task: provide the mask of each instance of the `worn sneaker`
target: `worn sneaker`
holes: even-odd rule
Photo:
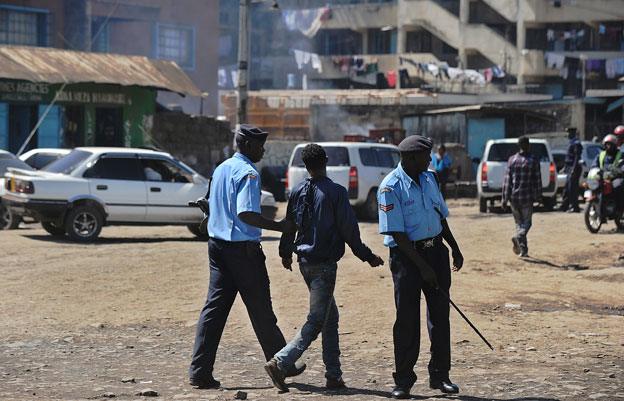
[[[331,378],[327,378],[325,387],[329,390],[337,390],[346,389],[347,387],[343,379],[341,378],[337,379]]]
[[[285,377],[284,373],[279,369],[276,358],[272,358],[271,360],[267,362],[264,366],[265,370],[271,379],[275,387],[282,392],[290,392],[284,381]]]
[[[517,237],[512,237],[511,242],[512,240],[513,247],[512,249],[515,255],[520,255],[521,251],[520,243]]]
[[[216,380],[212,377],[210,377],[206,379],[196,379],[192,378],[188,380],[190,385],[199,389],[218,389],[220,386],[220,382]]]

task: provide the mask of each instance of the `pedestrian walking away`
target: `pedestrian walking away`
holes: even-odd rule
[[[447,153],[445,145],[441,144],[438,148],[437,153],[432,156],[432,164],[435,171],[438,177],[440,189],[443,197],[445,200],[447,198],[446,187],[449,177],[451,171],[452,161],[451,157]]]
[[[521,257],[528,257],[528,247],[527,234],[532,225],[533,204],[541,199],[542,186],[539,160],[530,153],[530,143],[528,137],[520,137],[518,141],[519,151],[509,158],[503,183],[502,196],[502,203],[504,208],[510,204],[516,227],[516,233],[512,238],[513,252]]]
[[[309,144],[302,150],[302,158],[310,177],[293,190],[289,198],[286,215],[296,223],[297,232],[286,232],[282,235],[279,250],[284,268],[292,270],[292,256],[293,252],[297,255],[300,271],[309,290],[310,296],[310,306],[306,321],[291,341],[276,354],[264,367],[278,389],[285,392],[289,391],[284,382],[285,373],[289,371],[318,335],[322,334],[322,355],[326,370],[326,388],[330,390],[338,390],[346,387],[342,376],[338,332],[339,316],[333,293],[336,279],[337,263],[344,255],[346,242],[357,257],[373,267],[383,265],[383,260],[361,242],[358,224],[345,188],[335,183],[327,177],[326,167],[328,159],[323,147],[316,144]]]
[[[563,200],[560,209],[561,211],[576,212],[581,212],[578,204],[579,188],[579,181],[582,170],[582,152],[583,148],[581,143],[577,136],[577,129],[575,128],[571,127],[567,129],[568,134],[569,144],[565,160],[566,185],[563,194]]]
[[[213,368],[220,339],[229,313],[238,292],[247,309],[253,328],[267,360],[284,347],[285,341],[272,308],[268,275],[265,264],[265,257],[260,243],[261,229],[285,232],[294,230],[294,224],[288,220],[274,221],[262,217],[260,206],[261,187],[259,174],[254,164],[262,159],[267,133],[253,126],[242,125],[235,132],[238,152],[215,169],[210,186],[208,231],[209,235],[208,248],[210,273],[208,295],[198,321],[192,359],[189,370],[190,384],[200,388],[217,388],[221,385],[213,376]],[[287,372],[288,377],[299,374],[306,368],[304,364]]]
[[[393,330],[395,365],[393,398],[408,399],[411,388],[417,380],[414,368],[418,359],[420,347],[420,298],[423,291],[427,305],[427,324],[431,347],[431,358],[428,365],[430,387],[446,393],[458,393],[460,388],[450,380],[451,359],[448,293],[451,285],[451,272],[448,250],[443,241],[449,245],[452,251],[454,271],[459,271],[463,265],[463,256],[446,220],[449,214],[447,206],[440,192],[434,173],[427,171],[432,145],[431,139],[414,134],[398,144],[402,159],[397,168],[385,177],[378,190],[379,216],[379,232],[385,235],[384,244],[389,247],[391,271],[393,275],[396,318]]]

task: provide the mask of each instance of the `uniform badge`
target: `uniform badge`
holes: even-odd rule
[[[380,193],[392,192],[392,188],[388,187],[384,187],[380,189]]]
[[[388,212],[394,209],[394,204],[382,205],[384,204],[379,204],[380,210],[385,211],[383,212]]]
[[[257,175],[254,175],[253,173],[249,173],[251,174],[248,174],[248,179],[253,180],[257,179]]]

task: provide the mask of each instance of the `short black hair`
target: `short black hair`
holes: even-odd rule
[[[446,146],[443,144],[441,144],[438,148],[438,150],[446,150]]]
[[[518,139],[518,144],[520,145],[525,144],[529,144],[529,138],[526,136],[520,136]]]
[[[323,147],[317,144],[308,144],[303,148],[302,153],[302,159],[305,165],[308,170],[312,170],[323,167],[327,164],[327,156],[325,151]]]

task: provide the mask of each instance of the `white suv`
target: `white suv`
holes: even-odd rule
[[[400,154],[398,149],[395,145],[361,142],[322,142],[318,143],[326,151],[328,158],[327,172],[330,179],[346,188],[348,192],[351,205],[359,209],[364,218],[371,219],[377,219],[378,212],[376,193],[380,183],[398,164],[400,160]],[[302,158],[302,151],[306,144],[299,144],[292,151],[286,178],[286,188],[287,196],[300,183],[308,177]]]
[[[511,156],[519,151],[518,139],[498,139],[496,140],[489,140],[486,144],[483,157],[479,165],[477,173],[477,183],[480,212],[487,212],[489,202],[491,206],[502,198],[502,188],[508,160]],[[556,168],[548,142],[542,139],[530,139],[530,152],[539,159],[542,184],[542,203],[547,210],[552,210],[556,201],[557,183]]]

